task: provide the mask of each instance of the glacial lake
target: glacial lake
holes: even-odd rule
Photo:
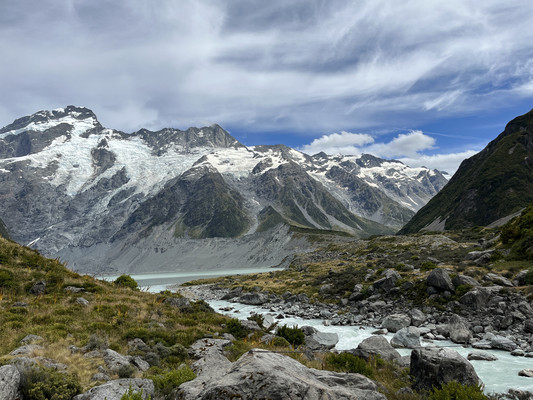
[[[190,281],[200,279],[204,279],[224,276],[246,274],[261,273],[281,270],[284,268],[240,268],[220,270],[195,271],[160,273],[138,274],[134,274],[130,275],[138,284],[141,290],[157,293],[161,291],[167,290],[169,286],[178,285]],[[107,276],[99,276],[95,278],[109,281],[113,281],[120,275],[111,275]]]
[[[511,356],[509,352],[494,350],[486,350],[498,357],[498,361],[471,361],[478,375],[484,384],[486,393],[506,393],[511,388],[527,390],[533,392],[533,378],[521,377],[517,375],[519,371],[526,368],[533,368],[533,358]],[[171,286],[184,283],[192,280],[231,275],[256,273],[280,270],[279,268],[234,269],[192,272],[161,273],[149,274],[137,274],[131,275],[138,283],[142,290],[157,293],[167,289]],[[315,327],[318,331],[338,333],[339,341],[335,348],[339,350],[348,350],[356,347],[363,340],[371,335],[375,328],[360,326],[325,326],[322,319],[304,319],[287,315],[285,319],[279,320],[280,324],[303,326],[307,325]],[[253,313],[264,314],[268,313],[275,314],[264,308],[219,300],[210,300],[209,303],[217,312],[241,319],[245,319]],[[431,343],[422,342],[423,347],[428,345],[453,348],[466,358],[469,353],[476,350],[470,347],[465,348],[450,341],[435,341]],[[113,282],[119,275],[98,277]],[[410,355],[410,349],[397,349],[403,355]],[[389,341],[392,337],[392,334],[385,335]],[[230,311],[222,310],[231,307]]]

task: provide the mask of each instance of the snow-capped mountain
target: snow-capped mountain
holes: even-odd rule
[[[321,154],[310,156],[282,145],[246,147],[217,125],[186,130],[166,129],[156,132],[143,130],[130,134],[102,127],[90,109],[70,106],[63,109],[43,111],[19,119],[0,130],[0,213],[13,240],[36,247],[49,256],[60,256],[76,269],[105,270],[109,268],[120,270],[172,269],[180,258],[194,264],[202,251],[205,258],[203,266],[226,266],[227,262],[206,260],[210,256],[217,261],[225,251],[229,260],[241,251],[250,257],[258,256],[266,264],[282,260],[291,237],[280,234],[281,225],[326,230],[341,230],[357,236],[393,232],[407,222],[413,214],[444,186],[446,180],[439,172],[423,168],[411,168],[398,161],[384,160],[368,155],[344,157]]]

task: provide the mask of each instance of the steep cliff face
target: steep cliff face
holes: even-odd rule
[[[479,153],[464,161],[445,187],[424,207],[411,220],[400,232],[411,233],[426,229],[430,230],[467,228],[474,226],[486,226],[499,219],[512,214],[527,206],[533,199],[533,110],[526,114],[518,117],[508,123],[504,131],[484,149]]]
[[[12,236],[17,241],[37,248],[49,256],[61,255],[73,269],[90,258],[103,268],[121,259],[127,246],[137,246],[140,254],[147,254],[146,248],[168,249],[192,244],[191,240],[209,241],[221,238],[234,239],[257,235],[263,244],[265,234],[282,224],[301,228],[345,232],[356,237],[393,232],[400,227],[445,184],[446,180],[439,172],[421,168],[411,168],[397,161],[379,159],[369,155],[347,156],[307,155],[283,145],[246,147],[217,125],[183,131],[169,128],[154,132],[145,129],[129,134],[103,127],[89,109],[71,106],[63,109],[44,111],[19,119],[0,130],[0,214],[9,227],[18,227]],[[148,268],[152,260],[147,259],[141,262]]]

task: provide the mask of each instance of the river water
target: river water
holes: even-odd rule
[[[526,368],[533,368],[533,358],[511,356],[508,352],[496,350],[487,350],[498,357],[498,361],[481,361],[475,360],[471,361],[478,375],[485,385],[485,393],[504,393],[510,388],[527,390],[533,392],[533,378],[521,377],[517,375],[519,371]],[[265,272],[276,270],[272,268],[259,269],[255,268],[196,272],[189,272],[131,275],[138,283],[141,289],[156,293],[165,289],[169,286],[197,279],[230,275]],[[320,331],[337,333],[339,341],[335,348],[339,350],[347,350],[355,348],[363,340],[371,335],[375,328],[358,326],[325,326],[322,319],[304,319],[296,317],[286,316],[286,318],[279,320],[280,324],[303,326],[307,325],[312,326]],[[253,313],[265,314],[271,311],[255,306],[251,306],[219,300],[210,300],[209,303],[217,312],[241,319],[245,319]],[[443,346],[452,347],[466,358],[469,353],[476,349],[463,347],[448,341],[435,341],[431,343],[422,342],[422,346]],[[397,349],[403,355],[410,355],[410,349]],[[114,280],[117,276],[102,277],[107,280]],[[390,340],[392,333],[385,336]],[[222,310],[230,307],[230,311]]]

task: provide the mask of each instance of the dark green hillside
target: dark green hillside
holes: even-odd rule
[[[403,234],[417,232],[435,221],[445,220],[445,230],[466,228],[474,226],[486,226],[527,206],[533,199],[533,110],[526,114],[516,118],[507,125],[504,131],[481,152],[464,161],[456,173],[445,187],[424,207],[411,219],[399,233]]]

